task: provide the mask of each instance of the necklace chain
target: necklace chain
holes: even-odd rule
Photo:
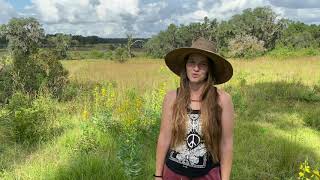
[[[191,99],[191,101],[196,102],[201,102],[201,100],[195,100]]]

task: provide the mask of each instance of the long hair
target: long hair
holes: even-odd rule
[[[220,162],[220,142],[222,129],[221,128],[221,113],[222,109],[218,103],[219,94],[218,96],[217,87],[213,86],[214,82],[213,70],[212,66],[213,62],[209,60],[209,64],[208,73],[204,83],[204,87],[201,96],[201,116],[202,126],[201,124],[202,137],[204,138],[205,144],[208,150],[212,156],[214,162]],[[177,97],[173,105],[173,114],[172,118],[173,120],[172,137],[170,146],[175,147],[185,141],[186,132],[187,110],[188,107],[191,102],[190,97],[190,93],[189,80],[187,76],[185,65],[180,74],[180,87],[178,92]]]

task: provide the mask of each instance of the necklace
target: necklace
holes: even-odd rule
[[[191,99],[192,102],[201,102],[201,100],[195,100]]]

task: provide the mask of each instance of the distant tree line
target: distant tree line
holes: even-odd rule
[[[173,49],[180,47],[187,47],[191,45],[193,40],[199,37],[203,37],[216,43],[219,53],[225,56],[232,57],[255,57],[277,48],[289,48],[293,49],[302,48],[320,48],[320,25],[308,25],[304,23],[292,21],[287,19],[279,18],[275,12],[274,13],[270,7],[260,7],[253,9],[250,8],[245,10],[240,14],[234,15],[228,20],[219,22],[215,19],[210,20],[206,16],[202,22],[192,23],[188,25],[183,25],[178,26],[174,24],[170,24],[166,30],[160,32],[149,40],[145,45],[148,55],[159,58],[163,58],[165,54]]]
[[[96,36],[89,36],[75,35],[67,34],[58,33],[54,34],[46,34],[44,39],[42,43],[42,47],[51,47],[55,44],[51,41],[55,38],[62,40],[63,39],[69,39],[66,41],[70,41],[70,47],[80,47],[88,45],[101,44],[107,44],[122,45],[126,45],[128,41],[128,38],[103,38]],[[134,48],[142,48],[144,43],[140,43],[143,42],[147,42],[148,38],[132,38],[132,41],[139,41],[141,42],[139,43],[135,43],[131,46]],[[0,48],[6,48],[8,44],[8,40],[4,37],[0,37]]]

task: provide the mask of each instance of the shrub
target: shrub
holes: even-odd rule
[[[122,63],[126,62],[128,59],[128,54],[126,50],[126,49],[119,47],[116,49],[115,48],[114,55],[114,59],[119,62]]]
[[[5,65],[0,72],[0,103],[7,103],[8,100],[15,91],[20,91],[25,92],[32,96],[34,96],[42,90],[47,90],[56,97],[60,98],[62,95],[63,89],[68,82],[67,77],[68,73],[63,67],[61,63],[55,58],[54,53],[50,51],[43,50],[34,54],[29,57],[14,57],[19,59],[22,58],[26,58],[25,61],[19,60],[18,62],[14,59],[12,64]]]
[[[8,111],[4,109],[1,109],[0,112],[0,144],[8,143],[9,140],[14,140],[14,137],[11,125],[10,124],[10,119],[8,117]],[[0,155],[1,153],[1,148],[0,146]]]
[[[256,37],[248,35],[237,35],[234,39],[230,40],[229,44],[229,48],[230,52],[229,52],[232,57],[239,57],[250,58],[259,56],[263,54],[266,50],[264,47],[264,43],[263,41],[259,41]]]
[[[88,122],[85,122],[81,124],[81,136],[75,147],[75,150],[80,152],[83,153],[88,153],[93,152],[97,150],[99,146],[99,143],[96,137],[97,136],[97,132],[94,126],[92,126],[92,124]]]
[[[113,54],[111,50],[109,51],[108,51],[104,53],[104,57],[105,59],[109,59],[112,60],[113,58]]]
[[[95,50],[91,50],[89,56],[91,57],[89,58],[96,59],[100,59],[104,57],[104,53],[100,51]]]
[[[14,85],[14,81],[13,66],[11,65],[4,65],[0,70],[0,104],[4,104],[7,103],[8,99],[12,94],[15,88]]]
[[[71,100],[78,96],[79,94],[80,96],[81,89],[80,85],[76,83],[71,83],[67,84],[63,89],[63,92],[62,92],[60,100],[67,101]]]
[[[15,92],[6,107],[8,111],[8,116],[1,118],[1,122],[7,121],[7,125],[11,127],[14,133],[14,138],[16,142],[29,143],[34,143],[38,141],[50,139],[58,128],[54,122],[56,114],[54,111],[55,109],[55,105],[51,98],[43,96],[39,96],[33,100],[29,95],[19,92]]]
[[[318,49],[312,48],[301,48],[295,49],[291,47],[284,47],[278,46],[273,50],[268,52],[267,55],[273,58],[279,59],[283,59],[293,57],[313,56],[315,56],[320,55],[320,51]]]

